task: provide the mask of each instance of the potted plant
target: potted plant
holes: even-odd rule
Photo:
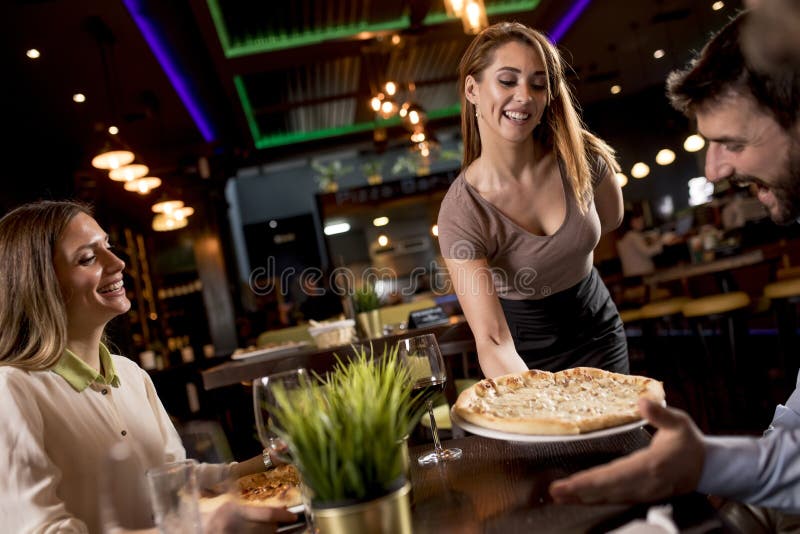
[[[382,162],[379,160],[372,160],[362,165],[362,170],[366,177],[368,185],[378,185],[382,183]]]
[[[373,284],[365,284],[356,290],[353,296],[353,302],[356,314],[357,323],[365,338],[375,338],[382,336],[382,326],[380,318],[379,309],[381,305],[380,299]]]
[[[411,533],[407,446],[405,440],[422,407],[413,391],[408,369],[400,360],[396,349],[374,356],[371,347],[361,347],[349,362],[340,361],[328,377],[300,391],[275,391],[275,405],[271,409],[281,436],[286,442],[301,475],[315,525],[321,534],[363,532],[387,534]]]
[[[338,179],[352,170],[352,167],[344,167],[338,159],[326,165],[316,161],[312,162],[312,167],[317,173],[316,180],[321,191],[329,193],[338,191]]]

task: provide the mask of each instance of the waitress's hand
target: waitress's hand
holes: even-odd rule
[[[688,415],[682,411],[664,407],[645,399],[639,399],[639,412],[658,430],[649,446],[630,455],[607,464],[577,473],[564,479],[555,481],[550,485],[550,494],[557,503],[600,503],[649,502],[695,490],[701,475],[705,457],[705,452],[701,433]]]

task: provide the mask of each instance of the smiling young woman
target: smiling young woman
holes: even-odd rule
[[[628,372],[627,346],[621,321],[608,292],[592,264],[592,254],[601,234],[617,228],[622,218],[622,196],[614,176],[617,168],[612,148],[584,128],[564,75],[564,65],[556,48],[540,33],[519,23],[500,23],[488,28],[475,37],[462,58],[459,70],[464,148],[462,173],[455,179],[442,203],[438,219],[440,247],[460,302],[475,337],[481,367],[487,378],[531,368],[554,371],[577,366],[599,367],[616,372]]]
[[[152,510],[142,482],[146,469],[186,458],[179,436],[156,393],[150,377],[130,359],[112,354],[101,340],[108,321],[127,312],[130,306],[121,276],[126,264],[112,252],[107,235],[92,217],[89,208],[78,203],[49,201],[21,206],[0,219],[0,341],[0,456],[0,514],[5,532],[102,532],[100,494],[111,447],[124,441],[132,451],[129,468],[113,474],[116,487],[125,488],[124,510],[116,510],[133,528],[152,527]],[[201,464],[198,473],[201,486],[210,487],[229,475],[240,476],[265,469],[260,455],[246,462],[223,465]]]

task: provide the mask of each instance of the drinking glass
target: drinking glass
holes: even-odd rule
[[[274,452],[275,456],[288,463],[292,463],[287,445],[275,430],[280,430],[279,424],[270,413],[270,407],[276,404],[274,390],[277,385],[291,396],[293,391],[307,386],[312,382],[306,368],[298,368],[290,371],[282,372],[261,377],[253,381],[253,397],[255,418],[259,439],[264,447]]]
[[[427,334],[399,340],[399,356],[409,370],[415,393],[419,394],[426,404],[430,419],[432,436],[434,441],[434,450],[418,458],[419,465],[425,465],[459,459],[462,455],[461,449],[455,448],[444,449],[441,445],[433,412],[433,398],[444,390],[447,378],[445,365],[434,334]]]
[[[151,499],[156,523],[161,534],[202,534],[201,518],[199,510],[199,490],[196,477],[196,468],[197,462],[192,459],[167,464],[148,470],[146,474],[149,483]]]

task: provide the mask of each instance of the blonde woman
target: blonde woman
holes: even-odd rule
[[[592,264],[593,252],[601,234],[615,229],[621,221],[623,210],[621,192],[615,178],[616,164],[612,148],[584,128],[564,75],[564,65],[556,48],[540,33],[519,23],[497,23],[475,37],[462,58],[459,70],[464,148],[463,168],[443,200],[438,218],[440,247],[462,307],[475,337],[480,366],[487,378],[531,368],[555,370],[584,365],[628,373],[628,356],[624,332],[614,303]]]
[[[2,532],[98,533],[102,531],[100,503],[103,477],[110,474],[116,487],[128,489],[127,497],[117,513],[128,520],[127,527],[138,528],[152,526],[152,510],[142,483],[146,469],[185,458],[185,452],[147,374],[128,358],[111,354],[102,341],[107,322],[130,309],[122,275],[125,264],[112,251],[107,236],[84,205],[68,202],[42,202],[21,206],[0,219],[0,346],[0,513]],[[261,456],[243,463],[224,465],[200,464],[199,481],[206,488],[229,476],[239,476],[265,469]],[[113,445],[126,441],[132,452],[132,468],[118,473],[103,473]],[[277,510],[259,519],[285,520],[294,517],[284,510]],[[234,522],[229,506],[217,518],[216,527]]]

